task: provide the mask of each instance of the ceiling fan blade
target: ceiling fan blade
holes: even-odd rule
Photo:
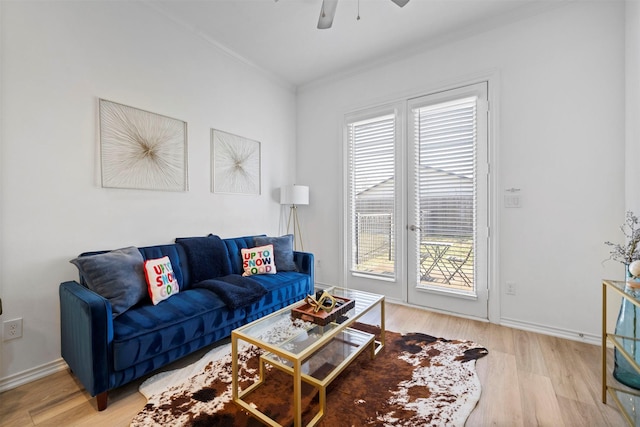
[[[410,0],[391,0],[400,7],[404,7],[409,1]]]
[[[323,0],[321,8],[317,29],[326,29],[331,28],[334,17],[336,10],[338,0]]]

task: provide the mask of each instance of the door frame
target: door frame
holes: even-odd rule
[[[495,172],[499,170],[500,149],[500,110],[501,74],[499,69],[495,68],[468,75],[462,78],[451,79],[418,89],[404,90],[389,98],[379,98],[366,104],[353,105],[342,113],[338,122],[342,126],[339,135],[343,138],[338,148],[342,166],[342,180],[339,190],[339,210],[342,216],[339,226],[339,239],[338,249],[341,271],[341,285],[367,291],[382,293],[392,302],[408,305],[407,266],[406,262],[396,278],[401,284],[392,290],[393,283],[379,284],[375,288],[350,286],[349,255],[347,250],[349,237],[348,214],[345,210],[348,205],[348,192],[346,186],[348,182],[346,123],[346,117],[358,112],[404,103],[409,99],[424,95],[448,90],[484,81],[488,82],[489,87],[488,94],[489,113],[488,122],[488,155],[489,167],[488,200],[488,217],[489,229],[487,254],[488,310],[488,319],[471,318],[478,320],[487,320],[492,323],[500,323],[501,312],[500,271],[498,263],[499,255],[501,204],[501,177]],[[404,231],[397,236],[397,256],[406,260],[407,236],[407,219],[405,207],[397,212],[403,223],[402,227]],[[399,162],[402,171],[406,171],[406,144],[401,144]],[[406,178],[400,177],[403,191],[399,195],[402,200],[401,206],[406,206],[405,202],[407,185]],[[407,119],[404,106],[402,109],[402,130],[405,132]],[[439,312],[439,310],[429,308],[430,311]]]

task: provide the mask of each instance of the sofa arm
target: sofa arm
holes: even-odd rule
[[[113,338],[113,325],[111,304],[103,297],[74,281],[62,282],[59,287],[60,307],[61,342],[61,353],[63,358],[88,392],[93,396],[107,391],[110,387],[110,366],[112,366],[111,345]]]
[[[295,262],[299,272],[307,274],[311,276],[309,293],[313,293],[315,285],[315,269],[314,256],[312,253],[304,252],[294,251],[294,262]]]

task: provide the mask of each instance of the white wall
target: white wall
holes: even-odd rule
[[[295,154],[295,91],[220,51],[141,2],[0,2],[2,61],[0,72],[2,120],[0,163],[1,204],[0,209],[0,292],[5,310],[1,321],[21,317],[25,320],[23,338],[0,343],[0,386],[30,370],[45,370],[60,357],[58,284],[77,277],[77,271],[68,261],[82,251],[172,242],[175,237],[214,233],[227,237],[257,233],[279,233],[280,210],[275,189],[292,182],[296,170],[282,165],[292,165]],[[184,120],[188,126],[189,191],[181,193],[100,188],[96,114],[98,97]],[[262,142],[262,196],[221,195],[210,193],[209,128],[216,128]]]
[[[620,239],[618,227],[624,218],[624,31],[624,2],[574,2],[507,25],[440,46],[391,63],[302,88],[298,100],[298,181],[310,186],[314,195],[313,203],[302,213],[307,245],[320,262],[316,280],[326,283],[342,283],[340,249],[342,239],[339,221],[342,189],[342,116],[347,112],[409,95],[421,95],[487,71],[498,72],[497,103],[492,107],[498,123],[496,145],[499,159],[491,168],[498,185],[495,197],[501,199],[506,188],[522,188],[522,209],[498,209],[497,228],[493,233],[498,250],[491,299],[498,313],[498,322],[577,338],[583,333],[594,342],[600,334],[600,278],[605,277],[622,277],[622,267],[613,262],[601,264],[609,255],[603,241]],[[504,295],[504,283],[508,280],[517,282],[517,296]]]
[[[626,2],[625,16],[626,20],[625,54],[626,64],[626,85],[625,89],[626,97],[626,151],[625,155],[626,163],[626,209],[640,215],[640,167],[638,167],[638,159],[640,155],[640,102],[640,55],[640,1],[630,0]]]

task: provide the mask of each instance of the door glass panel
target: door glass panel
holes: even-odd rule
[[[476,180],[476,97],[461,99],[412,109],[415,136],[414,170],[416,206],[414,224],[418,224],[415,253],[418,258],[416,264],[419,268],[417,286],[433,287],[455,291],[475,293],[474,248],[475,244]]]
[[[395,277],[395,172],[395,115],[389,114],[351,123],[348,124],[350,174],[350,190],[349,194],[351,239],[351,271],[374,276]]]

